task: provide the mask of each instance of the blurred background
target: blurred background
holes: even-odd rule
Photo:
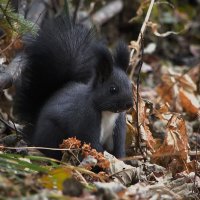
[[[46,19],[57,17],[62,13],[67,13],[65,3],[68,2],[69,12],[74,17],[80,22],[90,26],[94,25],[101,34],[106,40],[111,47],[118,39],[123,39],[128,43],[133,40],[137,39],[140,29],[145,17],[149,4],[150,0],[123,0],[108,1],[98,0],[45,0],[1,0],[0,14],[1,36],[1,45],[11,39],[9,33],[12,31],[21,36],[30,31],[27,24],[23,21],[23,17],[31,21],[39,26],[43,24]],[[159,33],[165,33],[169,31],[180,34],[172,34],[165,38],[155,36],[150,27],[144,37],[145,41],[145,46],[150,43],[154,43],[155,47],[155,53],[162,56],[166,59],[169,59],[176,64],[184,64],[191,65],[195,63],[197,55],[196,47],[197,49],[199,42],[200,0],[186,0],[180,1],[173,0],[169,1],[155,1],[154,7],[151,16],[150,21],[157,25],[157,29]],[[31,28],[36,30],[36,25]],[[0,47],[3,49],[4,45]]]

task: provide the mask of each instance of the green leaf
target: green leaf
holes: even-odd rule
[[[27,171],[30,170],[38,172],[48,172],[48,169],[40,166],[40,165],[35,164],[27,162],[28,161],[20,160],[20,157],[16,156],[17,155],[3,153],[1,154],[0,155],[0,165],[3,166],[7,166],[8,168],[12,168],[18,170],[23,170]]]

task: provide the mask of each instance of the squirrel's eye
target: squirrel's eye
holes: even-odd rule
[[[115,94],[118,93],[118,87],[114,86],[111,86],[110,88],[110,92],[111,94]]]

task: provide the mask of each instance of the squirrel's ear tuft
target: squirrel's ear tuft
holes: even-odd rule
[[[103,82],[109,78],[112,72],[113,68],[113,60],[112,55],[106,46],[105,46],[101,44],[97,44],[95,48],[95,57],[97,58],[96,69],[96,82]]]
[[[130,55],[129,52],[127,45],[122,41],[121,41],[117,44],[114,54],[114,60],[116,65],[122,69],[122,70],[127,71],[129,64]]]

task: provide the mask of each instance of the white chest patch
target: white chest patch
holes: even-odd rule
[[[116,120],[119,115],[118,113],[113,113],[108,111],[104,111],[103,113],[102,111],[101,122],[101,126],[100,139],[100,143],[108,150],[112,151],[113,149],[113,130],[115,126]]]

